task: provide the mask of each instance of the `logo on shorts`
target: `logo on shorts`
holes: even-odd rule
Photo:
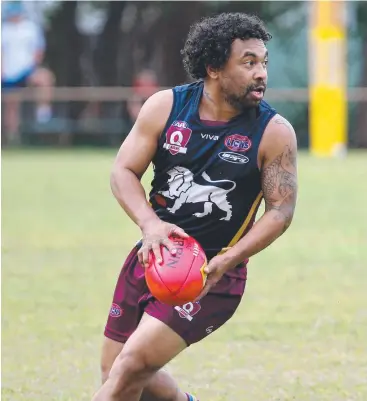
[[[227,136],[224,141],[226,147],[232,151],[235,152],[245,152],[249,150],[251,148],[252,144],[251,140],[246,136],[244,136],[237,134]]]
[[[168,150],[173,156],[179,153],[186,154],[187,150],[186,146],[191,137],[192,131],[188,126],[185,121],[174,121],[172,125],[171,125],[166,133],[166,142],[163,146],[163,148]]]
[[[119,305],[114,303],[113,303],[110,309],[110,311],[109,315],[114,318],[120,317],[123,313],[123,311]]]
[[[201,309],[201,307],[199,301],[195,301],[197,302],[190,302],[185,304],[181,306],[175,306],[174,308],[178,313],[181,318],[184,318],[190,321],[194,320],[193,319],[193,316],[197,314]]]

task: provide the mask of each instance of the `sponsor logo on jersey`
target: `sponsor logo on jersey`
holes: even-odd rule
[[[174,308],[178,313],[181,318],[184,318],[190,321],[194,320],[193,319],[193,316],[197,314],[201,309],[201,307],[199,301],[195,301],[197,302],[190,302],[185,304],[181,306],[175,306]]]
[[[201,138],[204,139],[208,139],[210,140],[217,141],[219,140],[219,136],[218,135],[206,134],[201,133]]]
[[[114,303],[113,303],[110,309],[110,311],[109,315],[114,318],[120,317],[123,313],[123,311],[119,305]]]
[[[226,147],[230,150],[234,152],[244,152],[248,151],[251,147],[252,143],[250,139],[246,136],[243,136],[238,134],[234,134],[225,138],[224,142]]]
[[[166,209],[171,213],[174,214],[186,203],[197,204],[197,212],[192,214],[197,217],[201,218],[212,213],[214,203],[221,211],[225,212],[225,216],[219,219],[221,220],[230,221],[232,216],[232,206],[227,197],[227,194],[235,189],[236,185],[235,181],[225,180],[212,180],[205,171],[201,174],[205,184],[199,184],[194,181],[194,175],[187,167],[177,166],[168,171],[169,178],[167,182],[168,190],[160,191],[158,193],[167,199],[175,200],[172,206]],[[222,188],[223,186],[227,189]]]
[[[249,162],[249,158],[246,156],[245,155],[232,152],[221,152],[217,155],[223,160],[231,163],[240,164],[245,164]]]
[[[163,146],[163,148],[168,150],[172,155],[181,154],[186,154],[187,150],[187,145],[190,139],[192,132],[185,121],[174,121],[167,131],[166,134],[166,141]]]

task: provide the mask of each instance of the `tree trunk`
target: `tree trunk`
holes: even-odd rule
[[[182,62],[182,58],[180,52],[184,45],[186,37],[189,31],[189,27],[201,17],[205,15],[205,2],[198,1],[190,2],[174,2],[174,4],[167,4],[167,9],[163,11],[160,37],[160,41],[163,49],[162,54],[162,68],[159,72],[159,81],[164,86],[169,86],[182,84],[188,81]]]
[[[46,34],[48,45],[46,55],[46,61],[55,75],[57,86],[79,86],[82,82],[82,73],[80,63],[80,58],[83,48],[83,39],[76,26],[76,19],[77,1],[69,1],[60,3],[60,8],[51,18],[50,25],[53,28]],[[71,118],[77,118],[84,107],[83,102],[72,102],[68,108],[68,113]]]
[[[95,56],[95,62],[96,68],[99,78],[99,83],[104,86],[114,86],[118,84],[118,52],[121,36],[121,18],[127,3],[123,1],[108,1],[108,16],[103,30],[98,40]]]

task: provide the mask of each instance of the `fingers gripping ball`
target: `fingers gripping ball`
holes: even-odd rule
[[[176,254],[172,254],[167,248],[161,245],[161,250],[163,262],[159,264],[151,253],[149,259],[149,265],[145,271],[145,276],[148,287],[153,296],[163,303],[171,305],[182,305],[186,303],[194,301],[201,292],[205,284],[206,276],[203,270],[207,264],[207,259],[204,251],[198,242],[193,237],[183,238],[179,238],[169,237],[174,244],[176,250]]]

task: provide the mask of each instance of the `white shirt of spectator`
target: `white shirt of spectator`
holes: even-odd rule
[[[37,51],[44,51],[45,43],[42,32],[38,26],[30,20],[23,20],[15,23],[4,21],[2,25],[2,80],[7,81],[14,82],[21,79],[36,67],[35,55]]]

